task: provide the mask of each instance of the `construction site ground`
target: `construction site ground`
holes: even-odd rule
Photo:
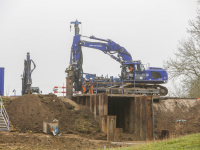
[[[79,105],[72,101],[68,99],[63,98],[59,98],[55,95],[51,94],[47,95],[35,95],[24,95],[23,96],[14,98],[10,97],[3,97],[4,104],[9,115],[10,119],[10,131],[0,132],[0,148],[7,149],[7,148],[16,149],[20,148],[25,149],[71,149],[97,149],[104,148],[105,145],[108,148],[114,147],[118,147],[119,145],[107,142],[106,134],[101,132],[99,125],[94,119],[93,115],[87,107]],[[54,137],[52,134],[43,134],[43,121],[51,121],[55,119],[59,120],[59,133],[62,133],[61,136]]]
[[[10,118],[10,131],[0,132],[0,149],[49,149],[68,149],[72,150],[83,149],[103,149],[104,147],[109,148],[125,146],[129,146],[132,144],[146,143],[142,141],[129,141],[131,140],[126,133],[123,133],[123,142],[107,142],[107,135],[101,132],[98,122],[95,121],[93,113],[91,113],[88,107],[76,104],[74,101],[64,98],[60,98],[53,94],[45,95],[31,95],[24,95],[20,97],[3,97],[3,101]],[[154,104],[155,116],[155,130],[156,140],[160,140],[161,130],[165,129],[170,131],[170,135],[176,135],[171,138],[185,135],[187,134],[200,133],[200,100],[164,100]],[[43,121],[51,121],[55,119],[59,120],[59,133],[63,133],[60,136],[55,137],[51,134],[43,134]],[[187,120],[187,123],[183,122],[179,124],[176,120],[181,119]]]

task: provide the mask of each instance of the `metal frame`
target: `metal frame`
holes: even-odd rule
[[[5,122],[0,124],[4,124],[7,129],[8,130],[2,130],[1,128],[5,127],[0,125],[0,131],[9,131],[9,117],[5,108],[3,104],[3,101],[0,95],[1,103],[1,107],[0,114],[4,121]]]

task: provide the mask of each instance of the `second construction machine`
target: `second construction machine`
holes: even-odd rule
[[[27,53],[27,58],[28,59],[24,60],[24,69],[22,79],[22,95],[27,94],[37,93],[38,95],[40,92],[39,87],[31,87],[32,84],[32,80],[31,75],[33,71],[36,67],[36,66],[33,60],[30,59],[30,53]],[[31,62],[33,63],[34,67],[35,68],[31,69]]]
[[[154,67],[150,67],[145,70],[145,68],[141,61],[134,61],[130,53],[123,47],[111,40],[107,39],[103,39],[92,36],[88,37],[80,35],[79,32],[79,24],[82,24],[76,20],[75,22],[71,22],[71,24],[74,24],[75,30],[75,35],[73,39],[72,48],[71,46],[70,64],[66,71],[71,78],[71,82],[75,91],[81,91],[85,93],[89,92],[92,93],[106,92],[111,94],[113,93],[117,94],[121,93],[128,94],[138,94],[157,95],[164,96],[168,94],[167,88],[160,85],[168,82],[168,75],[166,70],[162,68]],[[98,77],[94,74],[85,74],[85,78],[83,78],[83,71],[82,66],[83,60],[82,47],[86,47],[99,50],[103,52],[120,63],[121,71],[121,76],[118,78],[114,78],[111,76],[110,78]],[[97,41],[98,42],[93,42],[81,40],[81,36]]]

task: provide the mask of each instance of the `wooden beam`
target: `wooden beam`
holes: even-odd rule
[[[134,98],[130,98],[130,104],[128,108],[130,110],[129,113],[129,133],[132,133],[133,135],[134,131]]]
[[[107,116],[107,141],[114,141],[115,132],[116,128],[116,116]]]
[[[104,115],[102,118],[102,130],[101,131],[107,134],[107,115]]]
[[[86,106],[89,107],[90,107],[90,97],[88,97],[90,96],[86,97]]]
[[[114,141],[117,142],[121,142],[123,138],[123,129],[121,128],[116,128],[115,130]]]
[[[141,105],[142,109],[141,111],[142,111],[141,119],[142,117],[141,121],[142,119],[142,129],[141,127],[142,132],[141,136],[141,140],[146,141],[146,136],[147,130],[146,125],[147,127],[146,118],[146,114],[147,116],[146,111],[146,101],[147,101],[146,97],[142,97]]]
[[[103,107],[104,111],[104,115],[108,115],[108,96],[105,92],[104,94],[104,101],[103,102],[104,106]]]
[[[153,139],[153,132],[152,117],[152,104],[151,97],[147,97],[146,100],[146,125],[147,123],[146,128],[146,132],[147,130],[146,135],[146,140],[148,141],[152,141]]]
[[[97,95],[90,95],[90,110],[93,114],[94,112],[94,97]]]
[[[66,98],[71,99],[72,101],[73,93],[73,84],[71,83],[72,77],[66,77]]]

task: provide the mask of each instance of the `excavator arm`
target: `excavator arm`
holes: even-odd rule
[[[82,66],[83,62],[82,47],[86,47],[99,50],[103,52],[120,63],[122,64],[125,63],[132,62],[132,58],[130,53],[123,47],[122,47],[118,44],[117,44],[113,41],[108,39],[104,39],[98,38],[94,36],[87,37],[79,34],[79,24],[81,24],[81,22],[79,22],[76,20],[75,22],[71,22],[71,24],[74,24],[75,30],[75,35],[73,39],[73,43],[72,43],[70,59],[70,66],[67,68],[66,72],[72,76],[72,82],[74,83],[74,87],[76,91],[80,91],[82,87],[82,83],[81,80],[83,71]],[[89,41],[81,40],[81,37],[85,37],[90,39],[98,41],[99,42],[91,42]]]
[[[99,50],[110,56],[112,58],[122,64],[124,63],[131,62],[132,62],[132,58],[130,54],[125,48],[120,46],[120,45],[115,43],[114,41],[97,38],[93,36],[87,37],[88,38],[99,41],[102,41],[100,42],[93,42],[82,40],[81,39],[81,35],[75,35],[73,39],[73,42],[71,50],[70,64],[73,65],[74,73],[73,72],[74,77],[73,81],[75,82],[75,88],[77,91],[81,90],[81,80],[83,71],[82,67],[83,59],[82,51],[82,47],[86,47]],[[117,56],[113,55],[116,54]]]
[[[94,49],[97,49],[103,52],[120,63],[132,62],[132,58],[130,53],[123,47],[122,47],[118,44],[117,44],[113,41],[112,40],[108,40],[97,38],[93,36],[88,37],[86,37],[95,40],[102,41],[104,42],[93,42],[82,40],[81,39],[81,35],[75,35],[73,41],[71,55],[71,60],[70,58],[72,64],[74,65],[75,69],[77,68],[76,63],[78,63],[79,60],[81,55],[81,47],[86,47]],[[112,54],[117,54],[117,58],[115,55]],[[85,37],[87,36],[82,36]]]
[[[82,24],[76,20],[75,22],[71,22],[71,24],[76,24],[74,25],[75,29],[75,35],[73,39],[73,43],[71,48],[70,63],[70,64],[66,71],[69,75],[67,80],[69,81],[70,85],[68,89],[74,88],[76,92],[77,91],[81,91],[82,89],[82,77],[83,73],[82,64],[83,62],[82,47],[86,47],[99,50],[108,55],[112,58],[114,59],[121,64],[122,69],[120,78],[116,78],[116,82],[123,82],[130,83],[129,87],[127,88],[133,88],[133,84],[134,86],[134,95],[137,91],[137,93],[155,94],[166,95],[168,92],[166,88],[158,84],[160,84],[167,83],[168,79],[166,70],[165,70],[161,68],[153,67],[149,67],[146,71],[143,65],[140,61],[133,61],[130,53],[123,47],[111,40],[98,38],[94,36],[87,37],[79,34],[79,24]],[[92,40],[93,41],[86,41],[81,39],[81,37],[88,38]],[[140,91],[135,90],[135,84],[137,84],[137,87],[142,88],[142,91],[138,90]],[[97,42],[93,42],[94,39]]]

